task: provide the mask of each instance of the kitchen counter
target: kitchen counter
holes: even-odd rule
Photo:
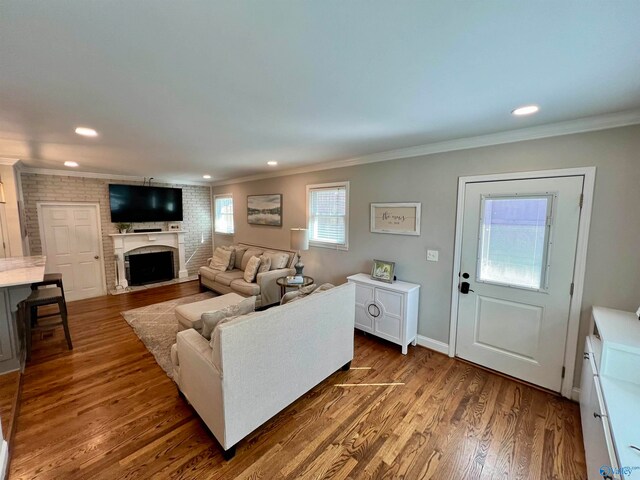
[[[46,257],[42,256],[30,256],[28,257],[15,257],[0,259],[0,288],[34,283],[42,280],[44,276]]]
[[[45,272],[46,256],[30,256],[28,257],[16,257],[0,259],[0,373],[22,369],[24,365],[24,329],[17,316],[17,305],[30,295],[32,283],[42,281]]]

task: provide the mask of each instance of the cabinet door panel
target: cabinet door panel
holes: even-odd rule
[[[375,320],[375,333],[380,335],[382,337],[396,342],[396,343],[401,341],[401,319],[386,314],[379,317]]]
[[[365,306],[373,301],[374,297],[374,287],[360,284],[356,284],[356,305]]]
[[[365,308],[360,305],[356,305],[355,312],[355,327],[361,330],[368,332],[373,332],[373,321],[371,317],[367,314]]]
[[[401,318],[403,315],[403,301],[404,297],[402,294],[380,288],[377,288],[375,292],[376,300],[382,307],[385,314]]]

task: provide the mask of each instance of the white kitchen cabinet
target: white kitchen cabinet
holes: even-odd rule
[[[402,354],[407,354],[408,344],[416,345],[420,285],[399,281],[389,284],[375,280],[366,274],[356,274],[347,278],[348,282],[356,284],[356,312],[355,327],[361,330],[402,346]]]
[[[640,403],[640,377],[638,373],[640,366],[640,323],[634,313],[598,307],[593,308],[594,332],[586,338],[581,380],[580,399],[581,419],[589,480],[612,479],[628,479],[640,475],[640,413],[638,407]]]

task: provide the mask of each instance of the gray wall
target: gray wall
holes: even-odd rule
[[[42,254],[42,250],[37,212],[37,203],[54,201],[99,203],[103,247],[105,258],[105,269],[107,288],[112,289],[115,285],[115,271],[112,239],[109,234],[118,233],[115,224],[111,223],[110,214],[108,188],[109,183],[134,184],[142,184],[137,182],[91,178],[22,173],[21,177],[25,207],[25,213],[31,254],[36,255]],[[184,214],[182,226],[187,232],[185,236],[185,254],[187,260],[195,251],[196,253],[187,266],[190,275],[196,274],[199,267],[205,264],[212,251],[212,220],[210,196],[210,188],[206,186],[180,185],[170,185],[183,189],[183,208]],[[160,227],[166,229],[165,222],[151,222],[149,223],[136,223],[133,227],[142,228]],[[153,184],[157,186],[170,186],[162,184]],[[204,237],[204,243],[200,242]]]
[[[309,184],[350,180],[350,244],[348,253],[314,247],[304,254],[305,272],[323,282],[342,283],[352,272],[370,272],[372,258],[378,258],[395,261],[399,279],[421,284],[419,334],[448,343],[457,189],[458,176],[589,166],[597,166],[595,192],[581,321],[580,344],[588,330],[591,306],[595,304],[634,311],[640,303],[640,126],[634,126],[432,155],[215,187],[213,193],[233,193],[236,235],[232,238],[216,235],[215,244],[242,241],[276,247],[289,247],[289,228],[305,226],[305,186]],[[369,233],[369,203],[374,202],[396,202],[401,201],[422,201],[422,233],[419,237]],[[251,226],[246,223],[246,194],[283,193],[283,228]],[[439,263],[426,262],[427,248],[440,250]]]

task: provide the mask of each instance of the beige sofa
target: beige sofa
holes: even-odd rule
[[[355,290],[354,284],[345,284],[289,303],[240,317],[216,327],[210,342],[192,328],[178,333],[176,346],[173,350],[174,379],[182,393],[200,416],[225,450],[225,458],[230,458],[235,452],[235,446],[239,441],[340,368],[348,369],[354,351]]]
[[[296,261],[296,252],[288,250],[282,250],[255,245],[239,243],[238,247],[247,249],[242,256],[238,256],[235,261],[235,269],[220,272],[209,268],[210,259],[208,259],[207,264],[199,269],[199,277],[200,285],[221,294],[236,293],[245,297],[256,296],[256,306],[265,306],[274,304],[279,302],[281,297],[281,290],[275,281],[280,277],[295,274],[294,265]],[[255,254],[272,253],[282,253],[288,256],[285,267],[273,269],[267,272],[258,273],[256,281],[251,283],[247,282],[243,279],[244,269],[248,260],[247,253],[249,258]]]

